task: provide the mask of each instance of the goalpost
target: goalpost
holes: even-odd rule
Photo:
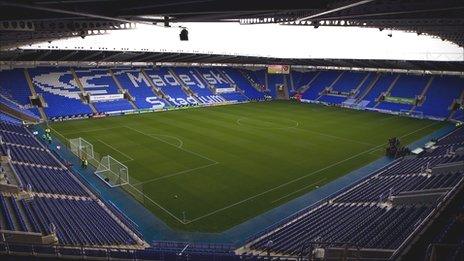
[[[90,160],[95,159],[94,151],[93,149],[93,145],[89,142],[79,137],[80,138],[70,139],[69,141],[71,152],[77,156],[81,159],[85,159]]]
[[[129,184],[129,174],[128,167],[109,155],[100,158],[98,153],[95,152],[92,144],[84,139],[80,137],[78,138],[70,139],[69,142],[71,152],[77,156],[82,160],[86,160],[92,165],[96,168],[95,174],[108,185],[111,187],[123,186]]]
[[[114,187],[129,184],[129,180],[128,167],[115,159],[108,155],[102,158],[95,172],[96,175],[107,183],[109,186]]]

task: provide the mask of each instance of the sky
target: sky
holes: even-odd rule
[[[65,49],[97,49],[166,52],[207,53],[258,56],[282,58],[324,58],[347,59],[378,59],[464,61],[464,50],[456,45],[433,37],[397,31],[350,27],[320,27],[316,29],[311,26],[294,26],[273,24],[255,25],[241,25],[237,23],[187,23],[183,24],[175,24],[170,28],[142,24],[138,24],[136,29],[111,31],[104,35],[71,38],[36,44],[31,46],[24,46],[25,49],[45,49],[51,47]],[[185,26],[189,32],[189,41],[179,41],[179,34],[181,29],[177,26]],[[391,33],[392,37],[387,36]]]

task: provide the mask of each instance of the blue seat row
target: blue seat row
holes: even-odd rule
[[[30,185],[33,192],[41,192],[46,193],[67,195],[84,196],[88,196],[88,194],[72,177],[68,170],[59,169],[43,167],[39,167],[29,166],[21,164],[12,164],[17,174],[21,181],[24,186]]]
[[[3,143],[4,142],[21,145],[33,147],[42,148],[40,144],[37,141],[37,140],[29,135],[25,134],[18,134],[14,132],[7,131],[0,129],[0,135],[2,139]]]

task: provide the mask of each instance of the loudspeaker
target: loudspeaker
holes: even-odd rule
[[[188,38],[188,33],[187,29],[183,28],[185,29],[181,29],[183,30],[181,31],[179,37],[180,35],[180,40],[182,41],[186,41],[190,40]]]

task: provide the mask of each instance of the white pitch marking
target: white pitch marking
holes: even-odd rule
[[[179,145],[175,147],[182,148],[184,143],[180,138],[179,138],[175,136],[162,134],[146,134],[149,136],[156,136],[167,137],[177,140],[179,143]]]
[[[307,188],[315,185],[325,180],[326,180],[326,178],[322,178],[324,179],[321,179],[315,182],[303,187],[304,188],[299,189],[281,197],[271,202],[272,203],[274,203],[289,196],[299,192]]]
[[[96,139],[100,142],[110,148],[116,151],[127,158],[131,161],[135,160],[134,159],[128,155],[124,153],[116,148],[109,144],[108,144],[100,139]],[[127,162],[129,161],[124,161]]]
[[[78,131],[75,132],[63,133],[65,135],[73,135],[83,133],[92,132],[108,130],[120,128],[123,128],[123,126],[116,126],[114,127],[102,128],[98,129],[94,129]]]
[[[140,131],[134,128],[128,126],[124,126],[124,127],[134,131],[151,138],[155,139],[164,143],[175,147],[181,150],[186,152],[197,156],[212,162],[215,163],[220,163],[216,161],[198,153],[185,149],[186,148],[176,146],[162,139],[150,135]]]
[[[202,169],[215,165],[219,164],[220,163],[217,162],[213,163],[190,169],[185,170],[170,174],[166,175],[156,178],[149,180],[148,180],[134,184],[134,185],[138,185],[150,183],[154,181],[156,181],[172,177],[180,175],[197,170]]]
[[[242,117],[236,120],[237,125],[251,128],[260,129],[284,129],[295,128],[299,126],[299,122],[294,120],[288,119],[286,119],[290,121],[295,123],[294,124],[293,126],[275,127],[259,127],[251,126],[241,123],[241,121],[245,119],[250,119],[246,117]],[[265,122],[273,123],[274,122],[264,120],[260,120]],[[261,119],[257,119],[259,120]]]
[[[241,204],[255,198],[285,186],[318,173],[325,170],[350,160],[358,157],[362,155],[370,152],[380,147],[386,145],[383,143],[365,151],[327,166],[323,168],[310,173],[292,180],[265,191],[252,196],[245,199],[224,207],[213,211],[204,215],[188,221],[183,224],[188,224],[202,219],[222,211]],[[400,137],[406,137],[419,131],[437,124],[440,122],[436,122],[406,134]]]

